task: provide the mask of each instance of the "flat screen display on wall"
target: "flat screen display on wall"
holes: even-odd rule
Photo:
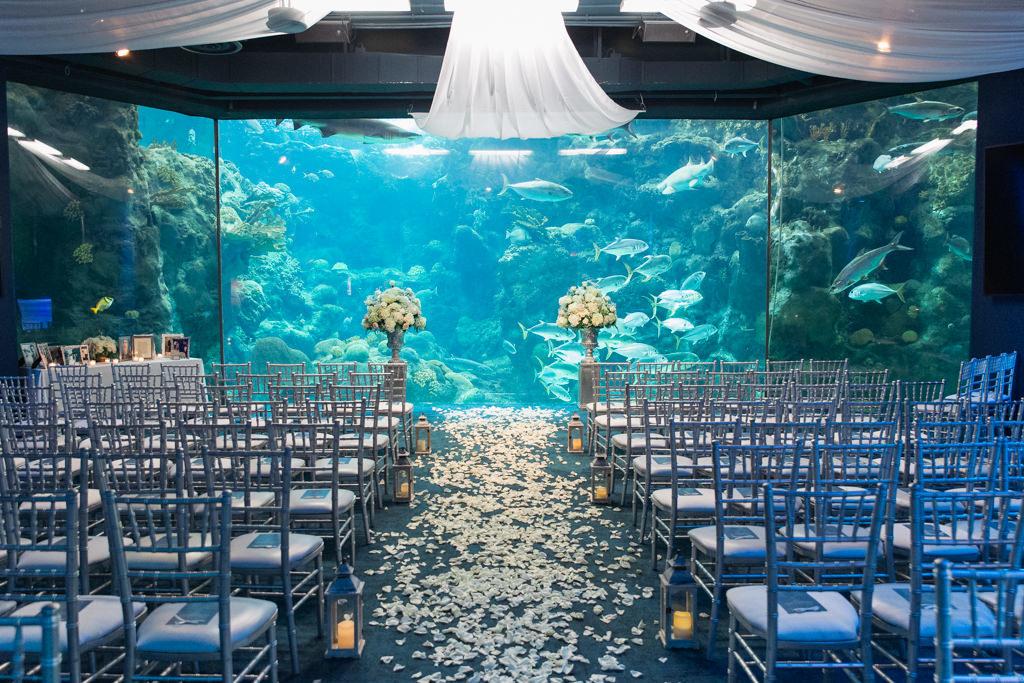
[[[984,262],[984,295],[1024,295],[1024,142],[1013,144],[987,147],[984,152],[985,186]]]

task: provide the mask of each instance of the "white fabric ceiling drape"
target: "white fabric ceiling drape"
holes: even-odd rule
[[[631,121],[638,112],[623,108],[612,101],[594,79],[569,38],[560,12],[551,0],[467,0],[456,7],[438,84],[429,113],[414,115],[418,126],[431,134],[448,138],[478,137],[507,138],[548,138],[568,134],[598,134]]]
[[[270,8],[288,6],[302,10],[309,26],[330,13],[332,3],[322,0],[0,0],[0,54],[57,54],[111,52],[122,48],[140,50],[239,40],[274,35],[265,25]]]
[[[883,82],[923,82],[975,76],[1024,67],[1024,0],[755,0],[712,2],[705,0],[660,0],[660,11],[671,19],[718,43],[760,59],[807,72],[843,78]]]

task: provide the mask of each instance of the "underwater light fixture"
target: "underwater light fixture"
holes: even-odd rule
[[[551,5],[557,8],[559,12],[565,13],[570,12],[577,12],[580,0],[551,0]],[[447,12],[454,12],[462,7],[474,4],[480,0],[444,0],[444,10]]]
[[[18,138],[24,138],[25,134],[18,130],[9,126],[7,128],[7,133],[9,137]]]
[[[35,153],[40,154],[57,157],[62,156],[62,152],[38,140],[28,140],[18,139],[17,142],[24,147]]]
[[[519,161],[533,154],[532,150],[510,150],[470,150],[469,154],[476,160],[487,162],[501,163],[511,161]]]
[[[626,148],[576,148],[574,149],[565,149],[559,150],[558,154],[562,156],[613,156],[624,155],[628,152]]]
[[[962,122],[959,126],[952,131],[952,134],[959,135],[970,130],[977,130],[977,119],[971,119]]]
[[[89,171],[90,167],[83,163],[73,158],[68,158],[59,160],[68,166],[77,170],[84,171]]]
[[[384,148],[383,152],[389,155],[413,157],[432,156],[438,156],[450,154],[450,150],[438,148],[427,148],[420,145],[413,145],[406,147],[392,147]]]

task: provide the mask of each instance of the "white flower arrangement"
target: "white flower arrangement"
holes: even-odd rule
[[[389,288],[382,291],[378,290],[372,295],[366,298],[367,312],[362,321],[364,329],[391,332],[396,330],[425,329],[426,319],[421,313],[421,302],[414,294],[412,289],[407,288],[403,289],[395,286],[395,282],[391,280]]]
[[[571,287],[567,293],[559,299],[559,310],[555,325],[568,329],[600,328],[614,325],[617,319],[615,305],[607,295],[595,286],[585,281],[580,285]]]

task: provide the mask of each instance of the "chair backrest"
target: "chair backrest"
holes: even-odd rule
[[[801,370],[804,366],[804,360],[779,360],[767,359],[765,365],[765,370],[769,372],[785,372],[790,373],[794,371]]]
[[[238,384],[237,378],[241,373],[246,375],[251,373],[251,362],[243,363],[231,363],[227,364],[215,363],[212,364],[213,373],[221,384]]]
[[[177,447],[183,451],[187,459],[201,458],[203,447],[216,451],[237,452],[249,452],[253,450],[253,424],[246,422],[232,422],[228,424],[184,422],[178,422],[175,429]]]
[[[872,383],[847,381],[843,387],[842,396],[844,400],[856,402],[897,402],[897,387],[895,383],[886,381],[874,382]]]
[[[895,442],[897,438],[897,423],[892,420],[875,422],[861,421],[838,421],[829,423],[828,427],[831,432],[831,443],[853,445],[884,444]]]
[[[39,683],[59,683],[61,679],[60,619],[58,606],[50,604],[44,604],[39,614],[34,616],[0,617],[0,632],[6,632],[10,637],[11,649],[3,654],[10,664],[9,669],[0,674],[0,681],[10,681],[14,683],[21,683],[25,681],[39,681]],[[39,671],[30,677],[26,673],[26,656],[29,646],[40,662]]]
[[[68,434],[67,424],[63,422],[46,422],[39,420],[31,423],[0,423],[0,449],[3,453],[21,455],[36,454],[65,453],[69,451],[74,441]]]
[[[914,454],[914,483],[924,485],[931,489],[963,488],[980,490],[992,488],[998,462],[999,449],[997,442],[975,442],[957,443],[920,443],[916,446]]]
[[[846,383],[853,385],[871,385],[892,384],[889,382],[890,370],[886,368],[878,370],[856,369],[849,369],[846,374]]]
[[[848,422],[865,421],[869,422],[873,421],[896,422],[900,417],[900,404],[894,400],[855,400],[850,399],[842,401],[840,408],[841,419]]]
[[[818,419],[808,419],[798,422],[771,422],[757,423],[749,425],[748,432],[750,443],[758,445],[777,445],[802,443],[807,444],[826,439],[829,433],[828,422]]]
[[[955,564],[948,559],[936,560],[935,606],[936,624],[934,643],[936,655],[935,683],[968,683],[984,680],[994,683],[998,681],[1019,681],[1021,676],[1018,670],[1016,654],[1024,650],[1024,632],[1019,629],[1021,596],[1024,589],[1024,570],[1019,568],[996,570],[975,568],[969,564]],[[954,618],[965,626],[954,629]],[[977,645],[982,642],[986,643],[983,652]]]
[[[845,486],[856,485],[861,482],[873,483],[882,481],[890,485],[890,495],[895,493],[895,474],[898,470],[902,451],[902,443],[891,442],[867,443],[832,444],[814,443],[812,461],[815,466],[816,477],[813,486],[823,490],[840,489]]]
[[[358,371],[358,362],[328,362],[316,361],[315,365],[319,373],[334,373],[338,381],[346,383],[349,373]]]
[[[978,441],[983,432],[984,424],[979,420],[947,420],[927,421],[918,419],[913,425],[913,442],[918,445],[927,444],[960,443],[967,443]]]
[[[733,361],[719,360],[718,372],[727,374],[738,373],[746,373],[759,371],[760,365],[760,359],[749,361]]]
[[[914,404],[921,403],[928,403],[940,401],[945,397],[945,379],[934,381],[911,381],[897,380],[897,398],[901,401],[907,401]]]
[[[124,495],[156,493],[162,492],[180,496],[189,490],[188,485],[191,481],[188,467],[181,449],[166,456],[141,456],[135,453],[116,453],[92,451],[89,456],[92,466],[93,480],[100,491],[111,491]]]
[[[795,488],[805,485],[807,480],[807,467],[802,461],[803,445],[799,444],[772,446],[742,444],[717,444],[713,446],[712,470],[716,500],[716,512],[715,519],[719,551],[724,552],[723,548],[729,526],[759,521],[763,513],[763,504],[766,488],[770,483],[786,488]]]
[[[283,381],[290,381],[293,374],[303,374],[307,371],[305,362],[295,363],[276,363],[266,362],[266,373],[271,375],[276,374],[280,374]]]
[[[270,387],[276,384],[280,384],[282,380],[280,374],[239,374],[235,376],[238,384],[245,387],[244,395],[246,400],[268,400],[270,397]],[[233,394],[227,394],[229,397]]]
[[[790,385],[790,389],[789,398],[794,401],[826,401],[837,402],[843,394],[844,388],[840,383],[824,382],[819,383],[794,383]]]
[[[827,360],[811,359],[805,360],[805,369],[813,372],[817,371],[824,372],[840,372],[844,373],[848,370],[849,359],[831,359]]]
[[[404,362],[394,363],[368,363],[370,373],[383,373],[384,379],[382,390],[382,401],[390,403],[402,403],[406,402],[408,365]]]
[[[821,421],[835,421],[838,407],[836,400],[827,398],[805,399],[796,400],[783,400],[778,402],[778,413],[781,420],[792,422]]]

